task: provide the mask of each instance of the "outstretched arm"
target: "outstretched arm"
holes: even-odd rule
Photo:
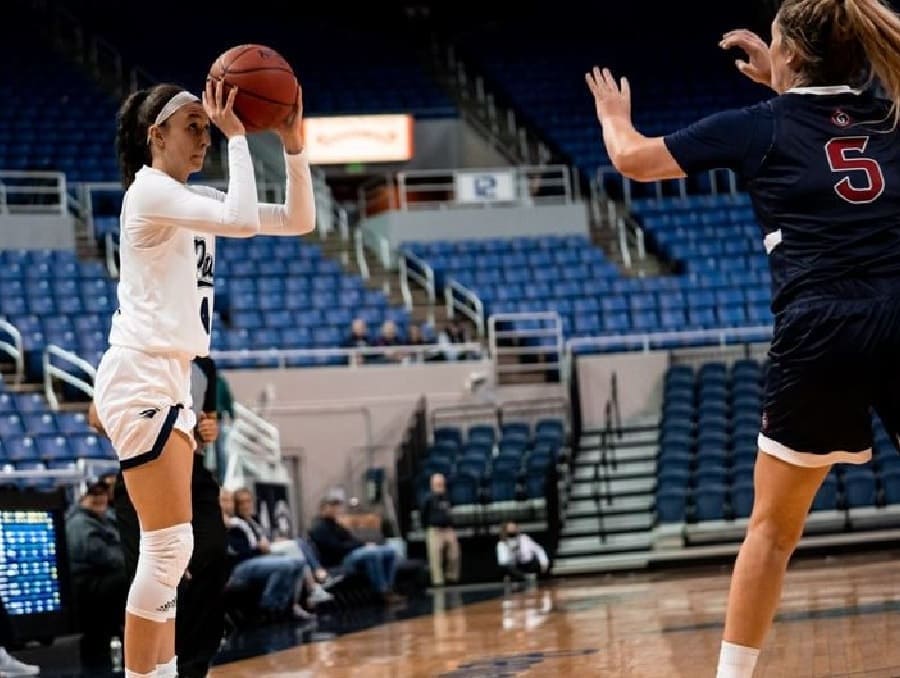
[[[685,173],[668,150],[662,137],[645,137],[634,128],[631,117],[631,99],[629,81],[623,77],[619,87],[609,70],[595,67],[592,73],[585,74],[585,79],[594,98],[598,118],[602,127],[603,139],[610,159],[618,171],[628,178],[640,181],[650,181],[685,177]]]
[[[315,227],[315,201],[309,164],[304,152],[302,130],[302,94],[298,86],[298,96],[295,110],[276,131],[281,139],[284,149],[286,180],[285,205],[263,204],[259,205],[260,233],[268,235],[301,235],[313,231]]]

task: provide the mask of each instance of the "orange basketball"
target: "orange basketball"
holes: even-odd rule
[[[208,77],[214,81],[224,80],[223,94],[227,94],[233,85],[239,88],[234,104],[234,110],[243,123],[248,133],[266,130],[278,126],[293,111],[297,98],[299,85],[292,68],[280,54],[267,46],[250,44],[232,47],[218,57],[211,67]]]

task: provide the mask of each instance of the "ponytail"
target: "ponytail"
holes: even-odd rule
[[[870,80],[877,79],[892,102],[892,110],[895,123],[900,122],[900,16],[879,0],[843,0],[849,25],[864,50],[871,67]]]
[[[133,182],[137,172],[142,166],[151,164],[152,156],[147,137],[149,127],[167,101],[182,89],[178,85],[162,84],[149,88],[138,90],[129,95],[122,104],[117,115],[116,147],[123,187],[127,189]]]
[[[146,101],[151,89],[142,89],[134,92],[127,98],[120,108],[117,117],[116,146],[123,187],[127,189],[133,181],[136,173],[140,167],[151,160],[149,148],[146,139],[146,127],[142,138],[140,134],[139,113],[141,105]]]

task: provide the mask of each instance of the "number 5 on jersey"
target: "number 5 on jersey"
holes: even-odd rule
[[[855,173],[849,176],[844,176],[834,187],[836,193],[845,201],[852,204],[867,204],[873,202],[883,193],[885,186],[884,176],[878,161],[862,156],[870,137],[864,136],[857,137],[840,137],[831,139],[825,144],[826,155],[832,172]],[[862,186],[862,177],[857,173],[864,173],[867,186]]]

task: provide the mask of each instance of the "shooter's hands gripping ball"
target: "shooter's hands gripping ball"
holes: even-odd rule
[[[223,103],[223,81],[219,80],[215,82],[208,78],[202,97],[202,105],[212,123],[216,125],[227,138],[245,135],[245,127],[234,111],[234,102],[238,92],[237,87],[232,87]]]

